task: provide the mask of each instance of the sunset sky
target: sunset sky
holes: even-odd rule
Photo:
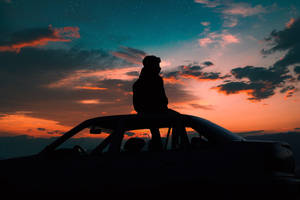
[[[226,0],[85,0],[0,0],[0,136],[27,135],[37,137],[49,137],[58,136],[79,123],[90,118],[101,116],[134,113],[132,103],[132,84],[137,79],[142,66],[141,61],[145,55],[155,55],[161,57],[162,76],[169,101],[169,107],[182,113],[194,115],[205,118],[234,132],[258,132],[262,133],[300,131],[300,0],[254,0],[250,1]]]

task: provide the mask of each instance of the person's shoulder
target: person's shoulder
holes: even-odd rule
[[[158,80],[161,82],[163,82],[163,78],[160,76],[158,76]]]
[[[139,82],[141,82],[140,78],[138,79],[133,83],[133,87],[136,87],[142,83]]]

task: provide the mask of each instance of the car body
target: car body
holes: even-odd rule
[[[83,122],[66,133],[44,148],[41,152],[36,155],[19,158],[9,159],[0,161],[2,183],[6,190],[19,191],[43,191],[47,192],[64,191],[94,191],[102,192],[115,191],[119,192],[134,191],[159,191],[171,188],[180,191],[196,189],[211,186],[221,188],[231,189],[241,185],[245,188],[251,185],[250,190],[255,191],[261,189],[252,185],[261,185],[268,186],[272,190],[279,185],[288,187],[293,186],[298,187],[299,180],[294,177],[295,165],[291,147],[286,143],[267,141],[251,141],[229,131],[209,121],[199,117],[188,115],[171,113],[173,114],[151,114],[139,115],[135,114],[127,115],[107,116],[90,119]],[[169,131],[163,139],[163,151],[150,151],[146,148],[138,151],[125,151],[122,147],[125,132],[153,128],[164,128]],[[106,132],[108,136],[97,145],[94,149],[87,153],[83,148],[77,145],[73,148],[60,148],[66,141],[85,129],[90,129],[90,133]]]

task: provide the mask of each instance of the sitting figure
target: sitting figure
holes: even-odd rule
[[[159,74],[161,70],[160,65],[161,61],[159,57],[153,56],[146,56],[143,60],[144,67],[142,69],[138,80],[134,83],[133,88],[133,105],[138,114],[147,114],[168,113],[168,99],[165,93],[163,81],[162,77]],[[151,150],[158,151],[162,150],[162,145],[161,140],[160,133],[158,128],[151,128],[152,141]]]

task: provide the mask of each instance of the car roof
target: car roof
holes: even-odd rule
[[[243,140],[243,138],[209,121],[202,118],[190,115],[179,114],[144,114],[143,115],[135,114],[123,115],[105,116],[89,119],[81,123],[70,130],[56,140],[40,152],[43,153],[51,151],[71,137],[75,135],[82,130],[94,126],[99,126],[100,128],[114,130],[120,128],[125,131],[128,130],[142,129],[153,128],[151,127],[157,128],[170,127],[179,123],[182,123],[186,126],[195,126],[196,129],[205,129],[210,130],[208,137],[214,138],[220,141],[224,141]]]
[[[174,123],[177,118],[178,120],[178,115],[160,114],[146,114],[142,115],[136,114],[130,114],[128,115],[121,115],[107,116],[99,117],[87,120],[87,121],[91,121],[91,122],[94,126],[98,126],[102,128],[109,129],[115,129],[118,124],[118,123],[122,123],[123,128],[128,130],[141,129],[155,127],[163,128],[164,127],[169,127]],[[184,117],[183,116],[187,117],[187,115],[180,115],[180,116]]]

